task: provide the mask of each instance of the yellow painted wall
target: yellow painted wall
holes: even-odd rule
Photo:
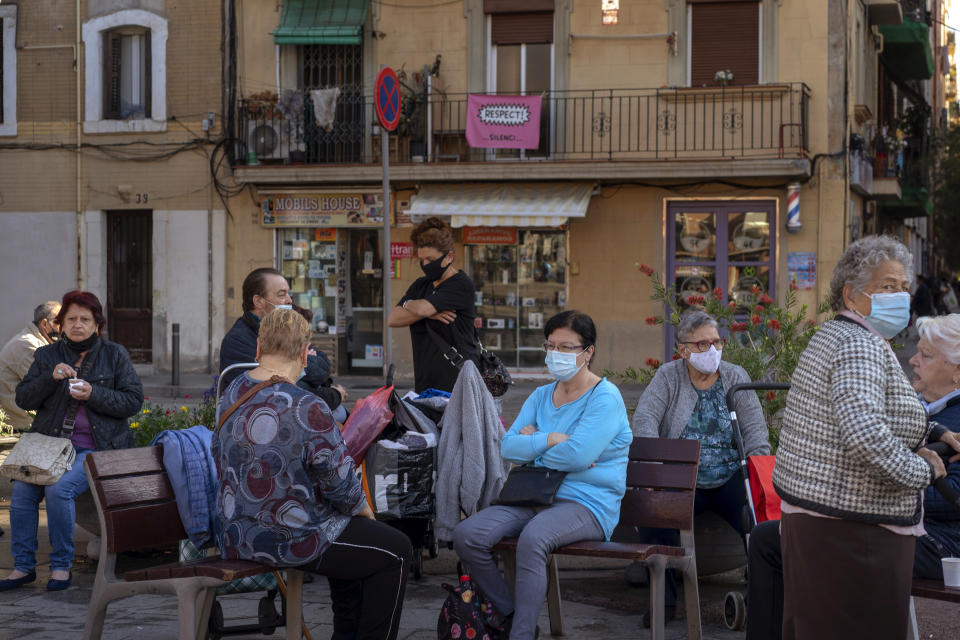
[[[650,40],[630,39],[580,39],[573,37],[570,55],[570,89],[647,88],[659,87],[667,84],[668,46],[664,37]],[[621,3],[619,25],[601,25],[600,3],[592,0],[581,0],[574,3],[574,9],[570,16],[570,31],[572,35],[601,35],[605,37],[620,35],[668,33],[668,15],[663,0],[633,0]]]
[[[778,8],[779,28],[778,52],[779,56],[778,79],[784,82],[805,82],[811,90],[809,146],[812,154],[827,152],[826,131],[825,123],[827,115],[827,72],[829,68],[827,2],[799,2],[781,3]],[[843,59],[833,62],[843,64]]]

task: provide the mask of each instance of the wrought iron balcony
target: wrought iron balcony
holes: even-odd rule
[[[803,82],[761,85],[684,88],[586,90],[547,93],[543,96],[539,147],[522,150],[472,148],[466,144],[467,95],[446,93],[409,100],[397,132],[389,137],[391,162],[640,161],[781,158],[805,158],[808,152],[810,90]],[[241,100],[238,110],[238,144],[234,150],[234,161],[239,164],[364,164],[380,162],[380,139],[376,132],[373,102],[370,96],[355,96],[338,102],[334,122],[326,128],[316,125],[309,99],[301,115],[288,120],[271,104],[253,100]]]

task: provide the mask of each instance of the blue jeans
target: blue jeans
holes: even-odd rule
[[[55,484],[46,486],[16,481],[13,488],[10,507],[11,529],[11,545],[15,570],[27,573],[33,572],[37,565],[35,556],[38,546],[39,503],[45,498],[49,537],[51,547],[50,570],[71,570],[74,554],[75,498],[90,488],[82,461],[91,450],[76,449],[76,458],[71,469],[64,473]]]

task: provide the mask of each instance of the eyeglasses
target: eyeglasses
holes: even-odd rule
[[[718,350],[722,350],[726,343],[726,339],[722,338],[713,341],[703,340],[694,342],[686,341],[681,341],[681,344],[692,345],[696,345],[699,352],[707,351],[712,345]]]
[[[562,344],[556,345],[545,341],[541,346],[545,352],[556,351],[563,353],[578,353],[586,347],[582,345]]]

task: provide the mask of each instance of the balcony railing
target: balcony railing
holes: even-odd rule
[[[540,160],[573,161],[621,161],[692,160],[807,157],[810,89],[803,83],[724,87],[596,90],[556,92],[543,95],[539,148],[524,150],[495,150],[469,147],[466,142],[467,94],[432,95],[413,105],[389,143],[392,162],[469,162]],[[283,117],[271,104],[245,100],[238,105],[239,144],[233,153],[238,164],[362,164],[380,162],[380,140],[373,127],[375,120],[372,97],[357,96],[338,104],[334,123],[327,128],[316,126],[309,99],[302,115],[292,120]]]

